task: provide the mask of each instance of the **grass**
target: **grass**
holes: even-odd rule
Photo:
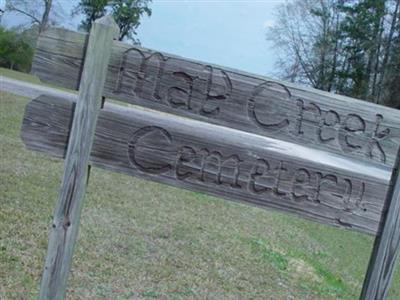
[[[0,76],[3,76],[15,79],[22,80],[28,82],[37,84],[41,84],[41,82],[39,78],[26,73],[23,73],[9,69],[3,68],[0,67]]]
[[[67,294],[67,299],[299,299],[358,299],[373,241],[371,236],[319,224],[288,215],[247,206],[99,169],[93,169],[83,210],[79,238],[76,246]],[[24,109],[28,99],[0,92],[0,299],[36,299],[47,242],[47,234],[62,172],[62,161],[25,149],[19,137],[19,131]],[[398,265],[388,299],[400,299],[400,269]],[[0,74],[32,82],[39,82],[36,77],[0,69]]]

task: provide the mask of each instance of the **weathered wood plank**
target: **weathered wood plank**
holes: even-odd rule
[[[79,87],[80,78],[84,63],[85,48],[87,43],[87,34],[81,34],[73,31],[69,31],[64,29],[53,28],[45,32],[46,34],[41,35],[37,42],[35,53],[33,59],[31,72],[39,76],[41,80],[50,83],[70,89],[77,90]],[[61,69],[63,74],[57,74]]]
[[[53,217],[53,221],[50,230],[47,254],[41,283],[40,300],[64,299],[65,295],[67,279],[69,274],[73,251],[78,232],[80,217],[85,191],[88,165],[98,114],[101,104],[102,89],[104,85],[107,67],[111,52],[112,41],[118,31],[118,27],[111,17],[104,17],[94,22],[90,33],[84,68],[79,87],[78,100],[76,104],[68,145],[65,159],[63,176]],[[72,120],[72,111],[69,119]]]
[[[330,224],[375,234],[379,225],[385,198],[389,185],[391,169],[381,164],[352,159],[332,153],[325,152],[240,131],[159,112],[137,108],[128,108],[106,103],[105,108],[101,110],[97,124],[95,138],[90,159],[92,165],[172,185],[264,207],[274,208]],[[29,103],[26,109],[22,129],[22,139],[29,149],[45,152],[60,157],[64,156],[69,133],[69,127],[74,103],[64,99],[43,96]]]
[[[392,188],[387,197],[387,214],[385,218],[381,235],[376,238],[374,249],[372,253],[371,258],[360,299],[363,300],[377,300],[386,299],[392,278],[395,264],[400,252],[400,169],[400,152],[399,154],[397,168],[393,174],[392,181]]]
[[[291,84],[276,81],[263,77],[231,69],[199,62],[114,41],[113,49],[104,90],[104,95],[111,98],[191,118],[283,140],[368,161],[374,161],[393,167],[396,155],[400,145],[400,111],[353,99]],[[78,87],[80,69],[83,61],[85,34],[55,29],[46,32],[40,38],[33,65],[33,72],[45,81],[69,88]]]

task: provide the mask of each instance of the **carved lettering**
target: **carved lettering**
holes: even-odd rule
[[[304,101],[300,99],[297,100],[298,114],[296,118],[296,134],[299,135],[303,135],[304,133],[304,124],[311,124],[312,127],[316,132],[318,128],[319,130],[319,125],[321,121],[321,110],[317,104],[311,103],[309,105],[305,105]]]
[[[205,147],[200,148],[186,145],[175,145],[172,136],[165,129],[155,126],[148,126],[135,131],[128,143],[128,157],[132,167],[150,174],[173,174],[177,180],[190,182],[207,186],[211,184],[216,187],[226,186],[232,189],[253,195],[258,195],[262,201],[269,201],[274,198],[280,201],[291,201],[299,205],[310,203],[317,205],[323,205],[344,210],[349,212],[361,210],[366,212],[366,208],[362,200],[365,192],[365,183],[347,178],[342,178],[337,175],[310,170],[306,167],[294,167],[290,163],[275,159],[269,159],[245,155],[241,157],[235,154],[224,155],[219,149],[209,149]],[[327,121],[328,125],[336,122]]]
[[[309,201],[310,199],[308,188],[311,186],[311,176],[310,172],[306,169],[302,168],[299,168],[295,173],[293,177],[292,190],[291,194],[294,200],[297,202]]]
[[[269,187],[264,184],[261,184],[261,178],[266,175],[270,170],[269,162],[263,159],[258,159],[254,165],[251,171],[250,175],[250,179],[248,184],[248,188],[250,192],[257,194],[259,194],[272,190],[272,187]]]
[[[203,182],[206,181],[206,176],[209,175],[207,176],[213,175],[214,178],[215,176],[214,182],[218,184],[221,184],[221,176],[222,160],[222,156],[220,152],[214,151],[210,152],[206,149],[201,149],[200,152],[202,159],[200,171],[198,179]]]
[[[386,155],[380,143],[384,140],[388,138],[390,133],[390,129],[388,128],[381,130],[381,123],[383,120],[383,116],[377,113],[376,118],[376,123],[375,127],[373,131],[372,137],[369,142],[368,147],[367,156],[371,159],[373,159],[376,155],[381,162],[386,162]]]
[[[207,115],[217,115],[220,110],[220,106],[218,102],[228,99],[232,91],[232,83],[228,75],[225,71],[213,68],[213,67],[208,65],[204,67],[204,71],[207,77],[205,91],[204,95],[205,97],[202,106],[200,110],[200,114]],[[215,81],[217,70],[222,76],[222,84]]]
[[[272,87],[278,87],[283,94],[285,98],[290,99],[291,95],[289,90],[284,85],[273,82],[268,81],[260,85],[255,88],[247,104],[248,112],[248,117],[259,127],[267,131],[271,132],[275,131],[280,130],[289,126],[289,120],[286,115],[280,115],[278,109],[277,111],[274,103],[269,103],[270,99],[266,98],[263,94],[264,90],[271,91]]]
[[[183,146],[185,147],[181,147],[178,153],[178,156],[176,164],[175,172],[177,179],[182,180],[184,180],[188,178],[193,175],[196,170],[190,163],[194,163],[193,162],[196,157],[196,152],[194,148],[187,146]]]
[[[328,195],[326,194],[334,195],[335,195],[332,189],[332,186],[336,188],[338,184],[338,180],[337,176],[331,174],[323,175],[322,173],[318,172],[316,174],[317,179],[316,182],[316,191],[314,201],[318,203],[321,203],[321,195],[325,194],[327,197]],[[328,188],[325,186],[328,185]]]
[[[176,82],[181,82],[185,87],[177,86],[169,87],[167,94],[167,100],[170,105],[175,108],[183,108],[187,110],[192,110],[191,102],[192,98],[193,88],[193,82],[196,77],[191,76],[183,72],[174,72],[173,74],[176,79]]]
[[[275,182],[274,186],[272,190],[275,195],[280,196],[285,196],[286,194],[286,192],[280,189],[280,187],[282,179],[283,174],[287,172],[288,170],[285,166],[284,168],[283,162],[280,161],[277,168],[275,169],[276,173]]]
[[[349,114],[344,121],[339,132],[339,142],[343,151],[346,152],[351,152],[362,148],[364,146],[360,142],[360,136],[365,133],[366,125],[364,120],[359,116],[355,114]]]
[[[165,64],[168,59],[164,57],[164,55],[158,52],[154,52],[149,56],[145,58],[145,63],[143,66],[143,70],[144,77],[142,89],[143,89],[143,94],[152,95],[155,100],[159,101],[163,98],[160,93],[161,85],[161,80],[164,73]]]
[[[328,110],[330,111],[325,112],[322,125],[318,128],[319,140],[323,143],[325,143],[336,139],[338,129],[334,127],[338,125],[340,126],[340,117],[338,113],[332,110]]]
[[[165,64],[168,59],[164,57],[163,54],[156,52],[146,55],[140,50],[136,48],[131,48],[125,51],[121,59],[120,68],[118,75],[117,83],[114,92],[118,94],[124,91],[136,97],[142,97],[145,99],[153,100],[159,102],[162,98],[160,91],[161,89],[161,80],[164,73]]]
[[[124,92],[137,98],[136,91],[137,86],[141,86],[140,80],[145,76],[141,73],[143,69],[143,65],[145,61],[145,57],[144,53],[140,50],[136,48],[130,48],[124,52],[120,63],[120,67],[117,80],[116,85],[114,92],[118,94]]]
[[[247,101],[247,112],[249,121],[266,132],[272,133],[276,131],[281,131],[287,134],[287,138],[291,139],[300,137],[303,141],[307,140],[322,144],[330,143],[331,147],[336,147],[344,153],[363,153],[367,158],[385,163],[386,161],[386,155],[382,142],[387,139],[390,139],[390,128],[382,128],[383,116],[377,113],[375,123],[368,122],[362,117],[356,113],[341,114],[330,108],[326,110],[322,109],[318,104],[299,98],[293,99],[290,90],[285,86],[281,84],[269,81],[265,81],[254,88],[250,96]],[[276,93],[280,90],[280,94]]]
[[[241,188],[239,181],[240,169],[240,165],[243,161],[237,155],[233,155],[225,159],[222,163],[220,180],[221,178],[221,184],[225,184],[224,183],[228,184],[233,188]]]
[[[389,128],[384,128],[382,115],[376,114],[376,120],[366,119],[356,113],[340,113],[331,107],[324,109],[324,104],[318,101],[311,101],[293,96],[289,88],[282,84],[272,81],[265,81],[255,86],[247,95],[240,95],[248,100],[244,103],[247,110],[248,122],[267,133],[281,132],[290,140],[320,144],[328,144],[329,148],[338,150],[344,153],[352,153],[364,156],[369,159],[385,163],[387,159],[385,151],[386,144],[385,140],[391,139]],[[180,109],[215,119],[222,116],[223,121],[227,122],[226,117],[232,115],[231,108],[224,111],[231,103],[241,109],[242,101],[239,97],[238,91],[242,91],[240,82],[234,87],[229,72],[216,67],[192,62],[188,65],[183,67],[179,64],[179,59],[165,56],[161,53],[148,51],[133,47],[124,52],[121,59],[115,88],[113,92],[121,97],[125,95],[131,96],[140,101],[151,101],[168,106],[173,109]],[[239,117],[238,123],[244,122]]]
[[[170,146],[172,142],[172,138],[168,131],[160,127],[154,126],[147,126],[138,130],[133,134],[128,143],[128,156],[130,164],[133,166],[144,172],[152,174],[162,174],[172,169],[171,163],[166,162],[167,158],[165,156],[166,152],[168,153],[163,146]],[[157,141],[157,148],[154,148],[154,141]]]

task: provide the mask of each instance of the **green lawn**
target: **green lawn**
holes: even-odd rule
[[[67,295],[67,299],[358,299],[374,237],[323,225],[273,211],[267,211],[135,178],[93,168],[82,215],[81,229],[75,252]],[[47,242],[47,234],[62,172],[62,161],[25,149],[19,137],[19,131],[24,109],[28,99],[0,92],[0,299],[36,299]],[[398,266],[388,299],[400,299],[400,270]],[[33,82],[39,82],[36,77],[0,69],[0,74]]]

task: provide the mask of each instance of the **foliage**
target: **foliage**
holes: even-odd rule
[[[89,31],[90,28],[93,21],[105,15],[107,11],[106,8],[108,4],[109,0],[80,0],[79,4],[74,8],[74,10],[73,14],[77,14],[79,13],[83,14],[84,18],[79,26],[80,29],[87,31]]]
[[[112,8],[113,16],[115,20],[119,27],[120,33],[119,40],[126,38],[134,40],[134,35],[136,35],[135,29],[140,25],[140,19],[142,15],[146,14],[147,16],[151,16],[151,10],[148,6],[149,0],[116,0],[112,2]]]
[[[114,19],[118,25],[120,31],[118,40],[128,39],[136,41],[135,37],[136,33],[135,29],[140,25],[140,18],[144,15],[151,16],[151,10],[149,7],[150,0],[81,0],[74,10],[74,14],[80,13],[84,15],[84,18],[79,27],[84,30],[88,31],[90,28],[93,21],[103,16],[108,12],[112,13]]]
[[[29,42],[25,40],[23,35],[13,30],[8,30],[0,26],[0,66],[22,71],[27,72],[30,70],[33,54],[33,49]]]
[[[279,66],[283,71],[278,75],[288,80],[312,85],[313,87],[396,107],[400,106],[399,93],[397,85],[394,80],[398,82],[399,61],[397,57],[400,45],[398,41],[400,32],[399,27],[399,0],[390,0],[386,1],[376,0],[293,0],[280,6],[277,16],[277,23],[269,29],[267,38],[272,41],[280,54]]]

